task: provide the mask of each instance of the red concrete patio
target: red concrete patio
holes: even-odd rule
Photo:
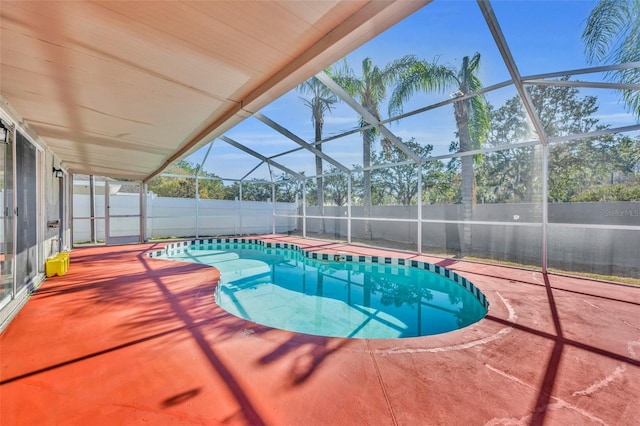
[[[470,327],[442,335],[407,339],[369,340],[316,337],[267,328],[231,316],[214,304],[213,291],[219,276],[214,268],[147,258],[144,253],[163,244],[74,248],[68,274],[47,279],[0,337],[0,425],[196,424],[201,425],[498,425],[514,424],[593,425],[638,425],[640,409],[640,288],[538,273],[529,271],[392,252],[392,257],[415,258],[445,266],[468,278],[485,293],[491,303],[488,317]],[[268,236],[263,239],[293,242],[311,251],[382,254],[382,250],[281,236]]]

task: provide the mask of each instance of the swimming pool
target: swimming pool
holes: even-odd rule
[[[222,274],[216,289],[215,298],[217,304],[231,314],[250,321],[275,328],[316,335],[357,338],[391,338],[423,336],[443,333],[465,327],[478,321],[486,315],[488,306],[485,296],[466,279],[444,268],[421,262],[380,257],[356,256],[340,254],[331,255],[305,252],[295,245],[234,238],[196,240],[168,245],[165,251],[159,251],[149,254],[155,257],[206,264],[216,267]]]

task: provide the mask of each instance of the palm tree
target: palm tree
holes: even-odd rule
[[[338,102],[336,95],[321,82],[315,76],[308,80],[298,86],[298,91],[311,97],[307,98],[302,98],[305,105],[309,107],[311,111],[311,118],[315,131],[315,147],[318,151],[322,151],[322,145],[316,142],[322,141],[322,131],[324,123],[324,116],[326,112],[331,112],[333,105]],[[317,155],[315,159],[316,167],[316,178],[317,188],[316,192],[317,202],[317,206],[320,208],[321,216],[324,216],[323,168],[322,158]],[[325,231],[324,219],[322,219],[320,226],[320,232],[322,235]]]
[[[407,55],[399,59],[391,62],[383,68],[374,65],[372,59],[367,57],[362,62],[361,74],[359,78],[345,60],[341,69],[330,68],[328,73],[349,95],[355,99],[370,113],[380,121],[380,106],[386,96],[387,88],[395,83],[399,77],[417,61],[413,55]],[[371,151],[372,145],[378,135],[377,130],[373,127],[362,130],[363,148],[363,197],[365,224],[365,238],[372,239],[372,233],[370,221],[365,219],[371,217],[371,173],[368,169],[371,164]],[[360,126],[365,128],[369,123],[361,119]],[[388,141],[385,141],[384,149],[388,149]]]
[[[472,57],[465,56],[459,69],[421,61],[416,62],[399,80],[393,91],[389,104],[389,112],[391,116],[402,113],[402,106],[416,91],[433,92],[443,92],[447,90],[455,90],[453,96],[462,98],[454,102],[454,109],[460,153],[480,148],[486,139],[490,125],[487,100],[482,96],[463,98],[468,94],[481,89],[482,84],[478,76],[480,60],[480,54],[476,52]],[[475,182],[473,170],[473,156],[462,156],[461,161],[462,195],[463,203],[463,221],[472,220],[475,201]],[[464,254],[471,246],[471,227],[465,224],[461,249]]]
[[[591,12],[587,20],[582,36],[588,61],[593,64],[595,63],[612,62],[616,64],[621,64],[633,62],[640,62],[640,6],[640,0],[601,0]],[[610,74],[611,78],[625,84],[640,84],[640,68],[632,68],[615,71]],[[628,107],[640,118],[640,91],[624,90],[623,98]]]

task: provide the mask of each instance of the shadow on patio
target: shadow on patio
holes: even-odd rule
[[[72,251],[72,265],[66,276],[48,279],[0,337],[2,348],[0,387],[2,424],[128,424],[145,422],[153,424],[415,424],[421,422],[440,424],[503,424],[509,421],[530,424],[605,423],[628,424],[640,416],[640,408],[630,403],[640,397],[640,365],[637,354],[640,343],[640,289],[458,262],[447,265],[472,280],[490,298],[491,311],[485,320],[465,329],[443,335],[405,339],[342,339],[298,334],[261,326],[233,317],[214,304],[214,289],[219,276],[216,270],[205,266],[147,258],[144,253],[161,245],[145,245],[82,248]],[[349,251],[351,247],[306,241],[317,249]]]

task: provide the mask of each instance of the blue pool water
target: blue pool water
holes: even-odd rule
[[[231,314],[253,322],[276,328],[309,334],[357,338],[388,338],[411,337],[438,334],[462,328],[478,321],[486,315],[487,310],[479,300],[486,300],[476,288],[476,295],[445,276],[413,267],[366,263],[308,259],[298,250],[266,247],[254,244],[225,244],[191,245],[163,253],[161,257],[210,265],[220,270],[221,276],[215,295],[217,304]]]

